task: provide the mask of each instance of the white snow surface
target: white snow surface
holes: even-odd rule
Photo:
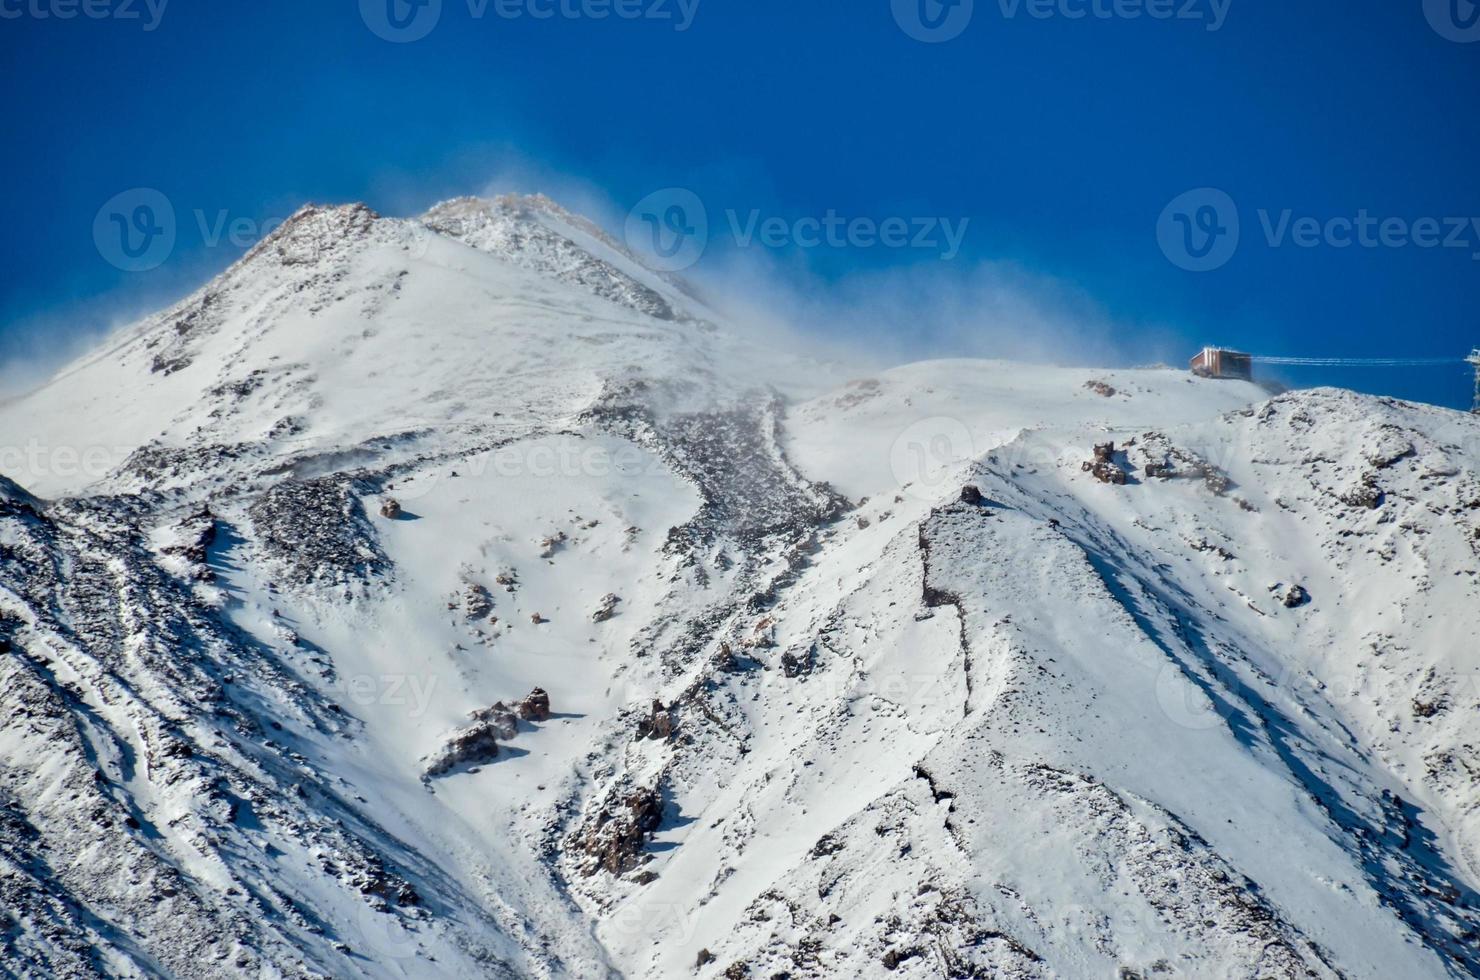
[[[361,206],[307,208],[201,291],[115,336],[31,394],[0,405],[9,470],[0,480],[0,973],[60,976],[1447,977],[1480,974],[1480,684],[1480,418],[1328,388],[1279,394],[1170,369],[1103,370],[964,359],[858,374],[759,343],[679,280],[649,271],[600,229],[542,197],[447,201],[416,220],[384,218]],[[551,703],[477,750],[478,714],[537,688]],[[1085,469],[1107,442],[1122,485]]]

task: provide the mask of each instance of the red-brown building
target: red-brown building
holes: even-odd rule
[[[1252,355],[1220,348],[1206,347],[1190,361],[1192,373],[1203,377],[1244,380],[1252,380]]]

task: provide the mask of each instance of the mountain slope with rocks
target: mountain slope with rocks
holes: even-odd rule
[[[1473,735],[1480,712],[1480,418],[1332,389],[1282,393],[1165,370],[1087,370],[968,360],[923,362],[874,373],[779,351],[548,198],[446,201],[417,219],[385,218],[362,206],[306,207],[209,285],[128,329],[0,412],[21,467],[0,475],[0,958],[7,973],[57,976],[1454,977],[1479,975],[1480,760]]]

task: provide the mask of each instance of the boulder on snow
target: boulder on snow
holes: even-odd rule
[[[1093,449],[1093,458],[1082,463],[1081,470],[1089,473],[1102,483],[1124,485],[1128,482],[1128,473],[1115,461],[1116,449],[1114,441],[1095,445]]]
[[[654,699],[649,716],[639,720],[637,728],[637,736],[639,740],[644,739],[665,740],[671,736],[674,730],[674,724],[669,707],[665,706],[661,700]]]
[[[517,734],[518,718],[516,712],[501,700],[488,708],[477,709],[469,714],[471,722],[487,724],[498,739],[505,741],[512,739]]]
[[[621,598],[614,593],[609,593],[603,597],[592,615],[593,622],[599,623],[607,621],[614,616],[617,605],[621,602]]]
[[[492,596],[484,586],[476,583],[466,583],[459,598],[458,602],[465,616],[470,620],[487,619],[494,609],[494,604]]]
[[[386,498],[382,503],[379,511],[381,516],[388,519],[397,519],[402,515],[403,511],[401,504],[393,498]]]
[[[495,723],[489,721],[480,721],[454,732],[444,746],[428,757],[423,771],[428,778],[445,775],[461,765],[478,765],[494,760],[499,754]]]
[[[536,687],[522,700],[518,704],[516,710],[519,718],[532,721],[546,721],[551,715],[550,697],[543,689]]]
[[[976,506],[981,506],[985,504],[985,499],[980,489],[974,485],[964,485],[960,492],[960,501],[965,504]]]
[[[1280,598],[1285,608],[1295,608],[1307,604],[1310,600],[1310,596],[1307,590],[1299,585],[1291,585]]]

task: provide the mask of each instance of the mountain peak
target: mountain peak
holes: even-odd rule
[[[686,320],[695,318],[685,310],[680,295],[694,295],[684,283],[648,269],[634,255],[594,222],[572,213],[544,194],[523,195],[511,193],[490,198],[458,197],[435,205],[419,219],[428,228],[522,267],[595,293],[603,298],[661,320]]]

